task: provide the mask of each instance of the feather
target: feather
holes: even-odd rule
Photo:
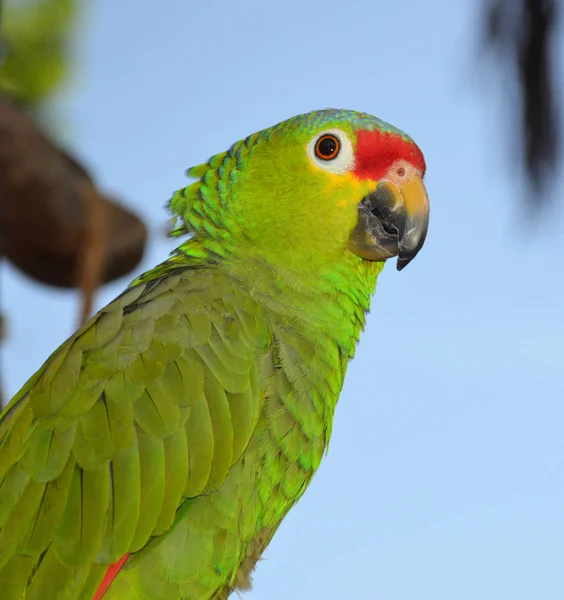
[[[159,517],[152,534],[157,536],[167,531],[173,521],[186,485],[188,472],[188,459],[186,433],[184,428],[180,427],[175,434],[169,436],[164,439],[165,463],[165,475],[164,496]]]
[[[86,562],[93,561],[101,548],[107,511],[109,503],[110,477],[107,466],[86,470],[75,466],[72,476],[66,507],[61,523],[54,536],[54,546],[58,559],[65,565],[71,567],[78,567]]]
[[[104,542],[102,550],[98,558],[104,564],[111,564],[117,561],[128,552],[135,533],[139,515],[141,483],[139,452],[136,436],[132,436],[129,448],[115,457],[112,461],[110,467],[110,500],[104,535]]]
[[[130,548],[131,553],[141,549],[147,542],[155,527],[162,509],[165,490],[165,451],[163,441],[148,434],[138,426],[136,430],[140,465],[140,492],[139,517],[133,539]]]

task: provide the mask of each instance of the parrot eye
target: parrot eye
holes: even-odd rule
[[[324,160],[330,160],[335,158],[338,154],[340,150],[340,140],[335,135],[329,134],[320,136],[317,141],[315,147],[315,153],[318,158]]]
[[[324,170],[337,174],[343,174],[351,170],[354,165],[354,154],[353,145],[344,131],[337,129],[331,129],[323,132],[311,140],[307,149],[310,160],[318,167]]]

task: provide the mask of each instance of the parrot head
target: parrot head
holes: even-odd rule
[[[426,167],[423,155],[417,145],[403,132],[368,114],[345,110],[328,109],[297,116],[238,142],[228,150],[187,172],[199,181],[173,195],[170,206],[182,222],[175,234],[190,232],[219,256],[251,248],[262,256],[310,269],[332,263],[350,252],[365,261],[382,261],[397,255],[397,267],[399,271],[416,256],[425,241],[429,217],[429,202],[423,181]]]

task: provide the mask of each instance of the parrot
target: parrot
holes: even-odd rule
[[[305,491],[328,448],[336,405],[349,363],[364,328],[377,278],[388,258],[397,257],[397,270],[403,269],[420,252],[428,231],[430,208],[424,180],[426,165],[421,149],[404,132],[369,114],[343,109],[323,109],[299,115],[246,137],[187,172],[191,184],[173,193],[168,205],[173,221],[172,237],[182,237],[180,245],[162,263],[141,275],[59,347],[17,393],[0,416],[0,595],[3,600],[226,600],[232,592],[251,589],[253,571],[280,524]]]

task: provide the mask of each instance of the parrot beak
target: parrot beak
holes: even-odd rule
[[[365,196],[358,206],[358,222],[350,237],[349,248],[360,257],[371,261],[385,260],[393,256],[398,256],[397,269],[402,270],[417,254],[424,244],[428,227],[430,207],[427,193],[419,172],[411,168],[405,177],[405,168],[401,177],[386,177],[379,182],[375,191]]]

